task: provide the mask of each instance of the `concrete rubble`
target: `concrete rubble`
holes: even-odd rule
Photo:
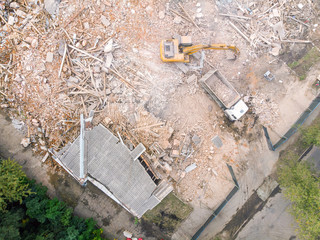
[[[310,40],[305,38],[306,32],[310,26],[308,23],[310,15],[312,17],[312,6],[304,0],[306,7],[300,7],[305,5],[301,3],[296,4],[294,1],[285,1],[281,3],[276,2],[271,5],[265,1],[259,2],[252,2],[247,5],[246,3],[243,4],[239,15],[235,14],[223,13],[223,4],[217,6],[222,8],[220,15],[229,20],[229,23],[239,36],[245,39],[255,50],[256,54],[261,54],[265,52],[270,52],[273,56],[278,56],[281,49],[281,43],[290,42],[300,43],[302,40],[307,42]]]

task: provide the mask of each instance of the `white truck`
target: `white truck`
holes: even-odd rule
[[[224,111],[225,115],[232,121],[238,120],[248,111],[248,106],[241,100],[241,96],[231,84],[229,81],[227,81],[219,71],[214,69],[206,73],[199,81],[201,85],[206,91],[217,103]]]

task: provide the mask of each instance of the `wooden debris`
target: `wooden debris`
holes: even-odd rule
[[[133,25],[139,18],[139,23],[143,24],[140,12],[136,9],[124,10],[126,18],[116,14],[110,23],[96,25],[97,14],[105,13],[106,19],[114,14],[113,10],[119,10],[119,6],[111,5],[105,10],[88,5],[68,10],[64,4],[59,7],[67,14],[54,20],[38,11],[40,6],[28,3],[24,0],[26,4],[21,10],[27,13],[27,20],[12,14],[0,15],[10,35],[9,41],[14,49],[13,59],[8,62],[8,58],[3,59],[0,65],[0,82],[1,88],[0,95],[4,102],[3,106],[15,108],[22,113],[27,113],[30,118],[27,122],[28,138],[32,141],[39,139],[45,142],[45,147],[61,148],[65,143],[77,137],[79,122],[78,118],[80,113],[87,115],[92,110],[99,113],[95,117],[95,121],[110,119],[105,123],[114,133],[118,132],[124,140],[130,139],[136,143],[142,142],[147,147],[156,142],[169,154],[174,130],[169,133],[168,124],[163,123],[149,112],[156,114],[156,109],[161,109],[166,104],[168,85],[160,84],[155,80],[159,75],[147,68],[148,64],[135,62],[130,54],[122,54],[131,51],[130,46],[135,46],[133,52],[138,52],[141,45],[131,37],[143,34],[135,29],[125,28]],[[245,3],[238,0],[231,2],[229,11],[219,15],[230,19],[230,26],[255,49],[247,51],[249,56],[255,57],[260,53],[273,51],[279,53],[281,49],[281,43],[311,43],[311,41],[300,40],[305,34],[305,27],[314,26],[314,15],[308,14],[309,8],[305,0],[303,9],[297,7],[289,1],[258,1]],[[168,3],[165,10],[154,4],[150,4],[163,12],[162,20],[169,17],[163,11],[170,11],[173,16],[179,16],[177,23],[182,19],[189,23],[185,32],[196,29],[204,34],[204,27],[210,27],[207,21],[201,19],[201,3],[197,3],[196,16],[191,15],[193,3],[187,2],[184,6],[181,2],[173,10]],[[55,51],[55,42],[66,38],[65,48],[60,53],[61,61],[53,61],[49,64],[42,64],[46,53]],[[281,21],[283,24],[282,29],[286,30],[282,41],[272,27]],[[183,122],[179,122],[179,128],[188,128],[188,121]],[[111,65],[106,64],[108,57],[107,52],[113,56]],[[112,38],[113,44],[104,52],[104,47]],[[156,96],[150,96],[151,89],[159,89]],[[205,59],[203,60],[212,67],[216,67]],[[184,155],[186,159],[196,152]],[[6,19],[11,16],[10,26]],[[190,85],[196,85],[195,81],[190,81]],[[148,113],[144,108],[148,102]],[[239,17],[236,12],[240,9],[241,13]],[[159,94],[166,97],[157,99]],[[89,14],[83,16],[87,8]],[[56,26],[61,26],[52,34]],[[32,44],[32,39],[36,40],[37,44]],[[173,135],[180,141],[178,134]],[[46,150],[37,149],[45,154]],[[147,29],[145,24],[141,29]],[[106,3],[100,4],[105,8]],[[60,79],[56,79],[57,72]],[[73,11],[72,16],[67,15]],[[235,43],[238,39],[232,39]],[[146,23],[152,19],[148,18]]]
[[[229,12],[221,13],[218,15],[231,18],[230,19],[229,25],[238,32],[237,33],[249,43],[254,50],[253,57],[267,52],[277,57],[279,51],[281,50],[281,43],[286,43],[290,39],[301,39],[301,41],[293,41],[299,43],[309,43],[309,40],[302,40],[301,38],[304,31],[302,27],[311,27],[311,17],[313,9],[312,4],[313,3],[305,4],[303,8],[296,8],[296,4],[291,1],[284,1],[280,2],[270,1],[263,1],[259,2],[252,2],[245,9],[237,1],[238,8],[243,9],[244,16],[239,16],[236,14],[229,14]],[[297,25],[295,22],[299,23],[301,25]],[[308,22],[304,20],[308,18]],[[281,41],[286,38],[288,40]],[[246,16],[248,13],[251,15]],[[262,11],[261,9],[267,9]]]
[[[48,151],[42,159],[43,164],[48,158],[49,157],[49,153]]]
[[[311,26],[303,22],[302,21],[295,18],[291,16],[288,16],[288,18],[293,20],[307,27],[309,27]]]
[[[271,10],[279,5],[278,1],[277,3],[272,6],[265,11],[261,14],[258,16],[261,17],[267,13]]]
[[[230,17],[243,19],[250,20],[253,18],[242,16],[227,14],[223,14],[221,13],[218,15],[223,16]]]
[[[63,28],[66,28],[70,23],[74,21],[76,17],[78,17],[81,13],[86,7],[87,6],[83,6],[80,10],[71,17],[69,21],[65,24]]]
[[[286,40],[281,40],[282,43],[302,43],[303,44],[312,43],[312,41],[306,40],[297,40],[291,39],[293,40],[288,39]]]
[[[135,128],[131,129],[135,131],[138,130],[142,130],[155,127],[164,125],[164,123],[156,123],[158,124],[154,124],[146,126]]]
[[[200,29],[200,28],[194,21],[184,8],[181,3],[178,3],[178,4],[182,10],[190,20],[197,29],[203,34],[205,33]]]
[[[72,92],[69,94],[89,94],[96,97],[100,98],[102,96],[99,93],[91,90],[86,89],[80,86],[74,84],[70,84],[74,87],[82,91],[83,92]]]
[[[118,73],[110,68],[109,71],[114,74],[124,83],[129,87],[135,91],[137,93],[139,93],[139,91],[137,91],[134,87],[133,85],[128,82]]]
[[[30,20],[30,25],[35,29],[37,33],[41,36],[43,35],[31,21]]]
[[[68,45],[69,47],[73,49],[78,51],[79,52],[83,53],[84,55],[88,55],[87,56],[92,58],[98,61],[103,63],[104,61],[96,57],[91,54],[90,54],[83,50],[77,48],[71,45]]]
[[[106,76],[104,72],[103,75],[103,82],[104,80],[103,89],[104,97],[104,101],[106,101]]]
[[[65,44],[63,56],[60,67],[58,75],[59,79],[60,78],[64,62],[66,57],[67,49],[67,44]]]
[[[230,21],[229,22],[228,21],[229,25],[235,29],[247,42],[251,43],[251,42],[247,36],[237,27]]]
[[[170,9],[170,11],[178,16],[179,16],[185,20],[191,23],[193,23],[190,19],[184,16],[176,11],[175,11],[172,9]]]
[[[3,93],[5,92],[0,91],[0,93],[6,97],[7,97],[7,94]]]

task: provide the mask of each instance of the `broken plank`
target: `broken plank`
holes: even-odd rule
[[[68,45],[69,47],[75,50],[84,54],[84,55],[88,55],[87,56],[92,58],[100,62],[104,63],[104,61],[96,57],[91,54],[87,53],[87,52],[75,47],[71,45]]]
[[[312,43],[312,41],[306,40],[291,40],[287,39],[289,40],[281,40],[282,43]]]
[[[154,124],[145,126],[132,129],[133,130],[141,130],[150,128],[164,125],[164,123],[156,123],[158,124]]]
[[[73,94],[89,94],[99,98],[101,97],[99,93],[91,90],[89,90],[83,87],[73,84],[71,84],[71,86],[76,88],[80,90],[81,91],[83,92],[70,92]]]
[[[49,157],[49,153],[47,152],[43,158],[42,160],[43,164],[48,158]]]
[[[30,22],[31,26],[35,29],[37,33],[41,36],[43,35],[32,22]]]
[[[104,83],[103,87],[104,91],[103,89],[104,93],[104,100],[106,100],[106,74],[104,71],[103,75],[103,79]]]
[[[179,16],[185,20],[191,23],[192,23],[190,19],[175,11],[171,9],[170,10],[170,11],[178,16]]]
[[[6,97],[7,97],[7,94],[3,93],[5,92],[0,91],[0,93]]]
[[[70,23],[74,21],[77,16],[81,14],[81,13],[86,7],[87,6],[83,6],[78,12],[74,14],[71,18],[64,26],[64,28],[70,24]]]
[[[66,57],[67,49],[67,44],[65,44],[65,46],[62,60],[59,71],[58,78],[60,78],[64,63]]]
[[[258,16],[260,17],[267,13],[275,7],[279,5],[278,1],[277,3],[272,6],[264,12]]]
[[[311,26],[307,24],[302,21],[295,18],[291,16],[288,16],[288,18],[293,20],[307,27],[309,27]]]
[[[252,19],[249,17],[235,15],[229,14],[223,14],[221,13],[218,15],[222,16],[231,17],[243,19],[250,20]]]
[[[196,26],[199,31],[203,34],[205,33],[200,29],[200,28],[194,21],[191,17],[183,7],[181,3],[178,3],[178,4],[182,10],[194,25],[195,26]]]
[[[140,92],[136,90],[132,84],[127,81],[118,73],[117,72],[117,71],[110,68],[109,67],[109,71],[115,75],[124,83],[129,87],[135,91],[136,93],[140,93]]]
[[[96,94],[91,93],[88,91],[73,91],[68,93],[74,95],[83,94],[88,94],[98,97]]]
[[[10,66],[6,67],[2,64],[0,64],[1,67],[5,70],[11,74],[13,73],[8,69],[9,67]]]
[[[260,35],[259,34],[258,38],[269,45],[271,45],[273,44],[262,36]]]
[[[229,25],[237,31],[244,39],[250,43],[250,41],[248,37],[237,27],[230,21],[229,20]]]

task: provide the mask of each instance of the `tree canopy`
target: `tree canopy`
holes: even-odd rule
[[[306,145],[313,145],[320,146],[320,123],[318,123],[314,125],[304,129],[302,131],[303,140]]]
[[[285,197],[291,201],[291,213],[295,218],[299,226],[299,237],[302,239],[311,239],[320,240],[320,173],[315,170],[307,161],[298,162],[299,157],[291,151],[289,151],[284,154],[286,156],[281,159],[281,164],[278,169],[279,183],[283,190]],[[297,145],[305,147],[307,146],[314,145],[320,146],[320,120],[316,120],[316,122],[311,126],[302,129],[302,138],[298,139]]]
[[[291,162],[291,164],[283,166],[279,172],[279,180],[280,184],[284,189],[284,195],[292,202],[291,213],[295,218],[299,226],[299,235],[301,239],[319,239],[320,233],[320,178],[315,174],[311,170],[309,165],[305,162]]]
[[[0,160],[0,211],[5,211],[8,203],[13,203],[11,202],[19,201],[21,204],[24,197],[28,196],[31,192],[29,188],[28,181],[25,174],[22,170],[22,167],[14,161],[10,160],[11,159],[5,160]]]
[[[28,180],[18,164],[11,160],[2,160],[0,166],[0,195],[1,199],[0,224],[0,240],[17,240],[21,239],[28,240],[40,240],[44,239],[49,240],[53,239],[70,240],[101,240],[102,229],[96,229],[96,224],[93,219],[83,219],[73,215],[73,209],[68,207],[65,203],[58,200],[57,198],[51,199],[46,195],[47,188],[40,184],[36,184],[34,180]],[[14,194],[19,195],[14,197]]]

